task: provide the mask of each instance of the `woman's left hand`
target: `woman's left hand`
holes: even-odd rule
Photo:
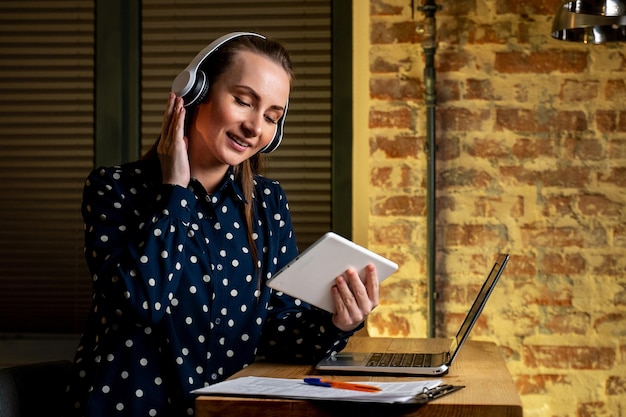
[[[379,300],[379,283],[375,266],[371,264],[365,268],[366,278],[364,283],[355,269],[349,268],[345,273],[345,277],[342,275],[336,278],[332,291],[336,311],[332,319],[335,326],[343,331],[352,331],[359,325],[378,304]]]

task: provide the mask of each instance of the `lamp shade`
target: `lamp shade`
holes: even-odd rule
[[[551,36],[556,39],[577,42],[599,44],[607,42],[626,41],[626,0],[577,0],[575,1],[566,1],[559,9],[554,19]]]

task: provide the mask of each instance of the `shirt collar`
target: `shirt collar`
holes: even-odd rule
[[[189,189],[195,193],[200,197],[213,204],[216,204],[222,201],[229,196],[235,197],[235,200],[247,203],[240,185],[236,180],[235,182],[234,168],[231,166],[218,186],[215,192],[211,194],[208,193],[202,185],[196,178],[192,178],[189,185]]]

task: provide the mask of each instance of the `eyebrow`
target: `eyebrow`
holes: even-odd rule
[[[246,85],[235,85],[235,87],[244,89],[245,90],[254,97],[257,101],[261,101],[261,98],[255,90],[250,87]],[[283,106],[273,105],[269,107],[271,109],[280,111],[284,111],[285,108]]]

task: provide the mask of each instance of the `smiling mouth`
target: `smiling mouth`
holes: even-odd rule
[[[242,147],[250,147],[250,145],[242,141],[237,137],[229,133],[228,132],[227,136],[238,145]]]

